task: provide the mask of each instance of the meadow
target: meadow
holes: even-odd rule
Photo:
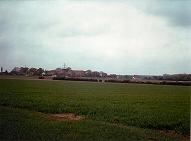
[[[190,87],[186,86],[151,85],[131,84],[124,84],[89,82],[52,81],[40,80],[16,80],[0,79],[0,119],[1,117],[0,128],[1,132],[0,137],[1,140],[9,139],[16,140],[189,140],[190,132]],[[77,120],[63,119],[52,115],[57,114],[65,114],[67,113],[73,113],[76,117],[80,116],[84,118]]]

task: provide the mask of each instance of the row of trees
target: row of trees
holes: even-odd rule
[[[6,70],[5,72],[1,72],[1,74],[4,74],[9,75],[7,74],[16,75],[27,75],[32,76],[37,75],[35,76],[50,75],[64,76],[75,77],[85,76],[88,77],[107,77],[115,79],[123,79],[130,80],[128,79],[143,80],[160,80],[177,81],[191,81],[191,74],[176,74],[168,75],[170,74],[165,74],[162,76],[156,76],[132,75],[119,75],[113,74],[107,75],[107,73],[94,71],[89,70],[85,71],[81,71],[71,70],[71,68],[69,67],[65,69],[57,68],[56,70],[48,71],[47,71],[42,68],[37,68],[19,67],[15,67],[10,73]]]
[[[53,80],[61,80],[76,81],[82,81],[97,82],[103,82],[118,83],[129,83],[144,84],[148,84],[163,85],[180,85],[187,86],[191,86],[191,82],[185,81],[138,81],[126,80],[122,80],[112,79],[104,80],[104,81],[100,79],[96,79],[90,78],[92,79],[84,78],[74,78],[58,77],[53,77]]]
[[[129,83],[144,84],[149,84],[164,85],[180,85],[187,86],[191,86],[191,82],[187,81],[139,81],[125,80],[105,80],[105,82],[116,83]]]
[[[165,80],[178,81],[191,81],[191,74],[174,74],[172,75],[163,75],[163,79]]]
[[[39,69],[35,68],[21,67],[22,68],[16,67],[8,74],[15,75],[36,75],[41,76],[44,71],[44,69],[40,68]]]

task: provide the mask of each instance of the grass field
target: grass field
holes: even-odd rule
[[[103,83],[78,82],[35,80],[10,80],[2,79],[0,82],[0,110],[1,124],[0,128],[1,132],[1,140],[7,139],[20,140],[103,140],[189,140],[190,132],[190,87],[182,86],[152,85],[123,84]],[[53,115],[60,113],[72,113],[78,116],[82,116],[82,120],[71,120],[68,118],[63,119]]]

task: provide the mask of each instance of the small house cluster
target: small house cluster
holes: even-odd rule
[[[98,72],[100,71],[85,70],[87,71],[81,70],[74,70],[69,67],[67,68],[57,68],[54,70],[45,70],[42,68],[37,68],[39,69],[35,68],[21,67],[15,67],[9,74],[13,75],[17,75],[34,76],[36,75],[41,76],[57,76],[74,77],[105,77],[111,76],[102,71]],[[111,75],[112,78],[114,76],[112,75]]]
[[[73,70],[72,68],[68,67],[61,68],[57,68],[54,70],[46,70],[42,68],[38,68],[18,67],[13,68],[9,73],[6,69],[6,71],[3,71],[3,67],[1,65],[1,70],[0,74],[7,75],[15,75],[34,76],[59,76],[72,78],[79,77],[99,77],[113,79],[123,79],[139,81],[140,80],[164,80],[183,81],[191,81],[191,74],[165,74],[162,76],[144,75],[122,75],[112,74],[108,74],[102,71],[93,71],[89,69],[90,70]]]

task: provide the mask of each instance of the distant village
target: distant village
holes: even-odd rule
[[[53,77],[57,76],[73,78],[80,77],[99,77],[113,79],[119,79],[144,80],[164,80],[183,81],[191,81],[191,74],[164,74],[160,76],[146,75],[122,75],[112,74],[108,74],[105,72],[101,71],[83,70],[73,70],[72,68],[68,67],[61,68],[57,68],[54,70],[45,70],[42,68],[37,68],[19,67],[14,67],[10,72],[6,71],[8,70],[4,71],[2,65],[0,74],[3,75],[15,75],[34,76],[53,76]]]

